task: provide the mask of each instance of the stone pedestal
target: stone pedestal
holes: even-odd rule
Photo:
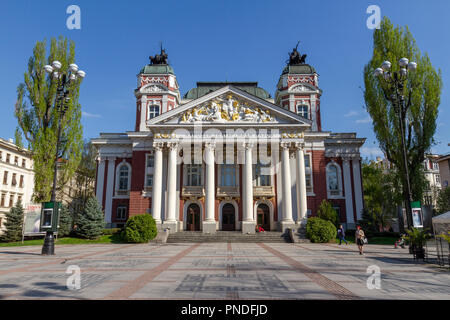
[[[290,228],[291,229],[295,229],[296,227],[296,225],[294,221],[281,221],[281,232],[285,233],[286,229]]]
[[[249,234],[247,233],[254,234],[255,234],[255,228],[256,226],[255,222],[251,221],[243,221],[242,224],[242,233],[245,234]]]
[[[161,226],[163,231],[165,229],[170,229],[170,234],[174,233],[178,231],[178,222],[176,221],[165,221]]]
[[[204,233],[215,234],[216,232],[216,222],[214,221],[204,221],[202,225],[203,229],[202,232]]]

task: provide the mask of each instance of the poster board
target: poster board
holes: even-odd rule
[[[41,209],[41,204],[28,204],[25,206],[24,227],[24,233],[23,231],[24,236],[43,235],[45,235],[45,232],[41,232],[39,231],[40,227]]]

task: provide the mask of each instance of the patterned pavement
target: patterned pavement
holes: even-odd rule
[[[246,299],[335,299],[347,300],[370,299],[450,299],[450,270],[421,262],[414,262],[407,249],[395,249],[391,246],[367,245],[364,256],[360,256],[355,245],[262,243],[184,243],[180,244],[158,244],[56,245],[56,256],[46,257],[40,255],[41,247],[37,246],[0,248],[0,299],[189,299],[223,299],[227,300]],[[66,272],[69,266],[78,266],[80,270],[80,288],[73,290],[68,289],[67,283],[72,274]],[[380,269],[381,288],[368,289],[367,282],[372,273],[366,271],[371,265]]]

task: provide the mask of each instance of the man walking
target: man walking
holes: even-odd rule
[[[338,231],[339,244],[340,246],[343,240],[348,246],[348,243],[345,238],[345,232],[342,225],[340,225]]]

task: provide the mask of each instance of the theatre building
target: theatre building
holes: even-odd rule
[[[321,90],[319,86],[319,76],[313,67],[305,63],[295,48],[277,83],[274,98],[256,82],[201,82],[181,96],[174,69],[167,63],[167,54],[163,51],[151,59],[150,64],[143,67],[137,77],[136,102],[134,130],[123,133],[103,133],[92,141],[98,150],[96,185],[96,195],[104,210],[107,227],[121,227],[132,215],[151,214],[160,228],[170,228],[170,232],[183,231],[200,231],[214,233],[219,230],[240,230],[244,233],[254,233],[256,224],[271,231],[303,227],[309,217],[316,215],[320,203],[326,198],[339,213],[340,221],[348,228],[354,228],[355,222],[362,217],[363,201],[360,149],[366,139],[356,137],[356,133],[334,133],[323,130],[321,122]]]

